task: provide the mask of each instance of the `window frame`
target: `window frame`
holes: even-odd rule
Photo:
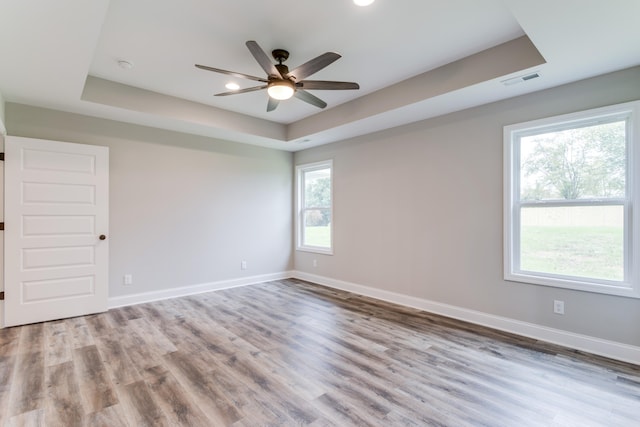
[[[333,255],[334,241],[334,219],[333,208],[334,202],[333,189],[334,185],[333,170],[333,160],[326,160],[316,162],[296,165],[296,213],[295,217],[296,241],[296,250],[321,254]],[[326,247],[309,245],[305,245],[303,241],[304,237],[304,215],[307,210],[318,210],[320,209],[329,209],[331,219],[330,234],[330,247]],[[311,172],[322,169],[329,169],[331,185],[330,190],[331,203],[329,208],[319,207],[305,207],[305,174]]]
[[[640,100],[505,126],[503,135],[504,143],[504,280],[509,281],[636,298],[640,298],[639,272],[640,262],[637,255],[640,251],[640,207],[640,157],[637,152],[640,141]],[[530,201],[520,201],[520,138],[541,133],[581,127],[587,124],[595,124],[599,121],[606,122],[623,118],[627,120],[626,133],[627,154],[626,175],[626,195],[622,198]],[[624,218],[623,223],[624,277],[623,281],[614,281],[523,270],[520,267],[520,213],[522,208],[531,207],[592,206],[608,206],[610,205],[622,205]]]

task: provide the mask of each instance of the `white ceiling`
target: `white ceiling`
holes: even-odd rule
[[[293,151],[419,120],[640,64],[640,0],[377,0],[367,8],[355,6],[351,0],[294,1],[274,0],[91,0],[0,0],[0,91],[6,102],[21,103]],[[360,91],[312,91],[329,104],[324,111],[296,99],[281,102],[276,111],[266,113],[266,90],[217,98],[212,94],[225,91],[224,85],[233,78],[194,68],[196,63],[262,77],[264,73],[244,45],[247,40],[256,40],[267,53],[280,47],[292,53],[287,63],[291,69],[327,51],[338,52],[342,58],[309,78],[359,82]],[[500,81],[536,71],[540,78],[505,87]],[[135,64],[129,71],[118,67],[119,58]],[[235,79],[244,88],[258,82]]]

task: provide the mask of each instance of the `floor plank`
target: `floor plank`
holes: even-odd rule
[[[283,280],[123,308],[100,314],[0,330],[0,425],[5,426],[276,426],[524,426],[637,427],[640,416],[640,367],[400,306],[297,280]]]
[[[147,379],[149,387],[159,405],[163,410],[167,417],[171,425],[177,425],[199,427],[208,427],[210,423],[206,416],[198,406],[194,404],[188,392],[183,388],[169,371],[165,371],[150,374]]]
[[[242,415],[237,407],[233,404],[233,400],[228,397],[225,391],[220,389],[212,378],[214,375],[209,364],[205,360],[207,358],[200,354],[187,354],[180,352],[176,352],[168,354],[164,357],[169,368],[180,382],[189,392],[192,397],[209,419],[213,423],[217,425],[230,425],[242,418]]]
[[[96,344],[106,369],[109,373],[112,381],[114,385],[125,385],[133,382],[138,381],[142,378],[122,344],[118,333],[96,336]]]
[[[12,380],[13,372],[16,363],[17,355],[0,355],[0,426],[3,426],[9,414],[9,409],[10,395],[12,388],[16,388],[13,384]]]
[[[131,424],[142,427],[159,426],[170,426],[169,422],[160,408],[156,403],[147,385],[144,381],[139,381],[123,386],[119,387],[119,395],[121,399],[121,403],[125,409],[125,413],[127,414]]]
[[[69,331],[70,335],[72,348],[76,349],[88,346],[94,344],[94,338],[90,331],[90,329],[87,324],[85,317],[76,317],[74,318],[67,319],[63,322],[65,322]]]
[[[13,374],[11,386],[11,401],[8,413],[13,416],[36,410],[43,408],[44,382],[44,358],[42,352],[36,352],[34,353],[23,353],[19,354]]]
[[[45,417],[43,409],[37,409],[31,411],[22,413],[18,415],[12,417],[5,423],[5,427],[46,427]]]
[[[72,361],[57,365],[53,366],[48,370],[47,381],[47,400],[45,416],[47,424],[54,426],[76,427],[81,427],[85,425],[85,416],[81,401],[78,399],[80,392]]]
[[[74,350],[73,360],[75,369],[79,384],[80,393],[86,412],[90,413],[99,411],[107,407],[118,403],[118,399],[114,390],[96,346],[93,345]]]
[[[5,329],[0,329],[0,356],[8,356],[17,353],[19,342],[18,338],[21,332],[21,328],[7,328]]]
[[[133,424],[126,422],[127,418],[119,404],[117,405],[110,406],[99,411],[87,414],[86,425],[88,427],[127,427]]]
[[[45,341],[46,353],[45,358],[47,367],[71,361],[72,359],[72,342],[68,332],[67,325],[63,320],[45,323]]]

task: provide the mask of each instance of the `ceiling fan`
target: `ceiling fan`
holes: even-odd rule
[[[306,90],[344,90],[359,89],[358,83],[348,82],[312,80],[303,80],[307,77],[319,71],[338,59],[342,56],[333,52],[327,52],[297,67],[291,71],[282,63],[289,58],[289,52],[282,49],[276,49],[272,51],[272,56],[279,63],[274,65],[263,49],[254,41],[247,41],[246,45],[253,56],[267,74],[266,78],[258,77],[197,64],[195,66],[201,69],[265,83],[264,85],[229,91],[216,94],[214,96],[225,96],[267,89],[269,96],[267,107],[268,112],[275,110],[281,100],[288,99],[293,96],[319,108],[327,107],[327,103]]]

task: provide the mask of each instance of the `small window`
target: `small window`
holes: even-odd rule
[[[639,248],[638,236],[632,233],[634,223],[640,225],[640,216],[632,206],[639,200],[637,183],[640,172],[634,153],[637,143],[639,102],[630,103],[505,127],[505,279],[514,281],[634,297],[640,297],[638,282],[638,256],[632,256]]]
[[[316,163],[297,166],[297,204],[298,208],[297,221],[297,249],[302,250],[330,254],[332,254],[332,161],[325,161]]]

